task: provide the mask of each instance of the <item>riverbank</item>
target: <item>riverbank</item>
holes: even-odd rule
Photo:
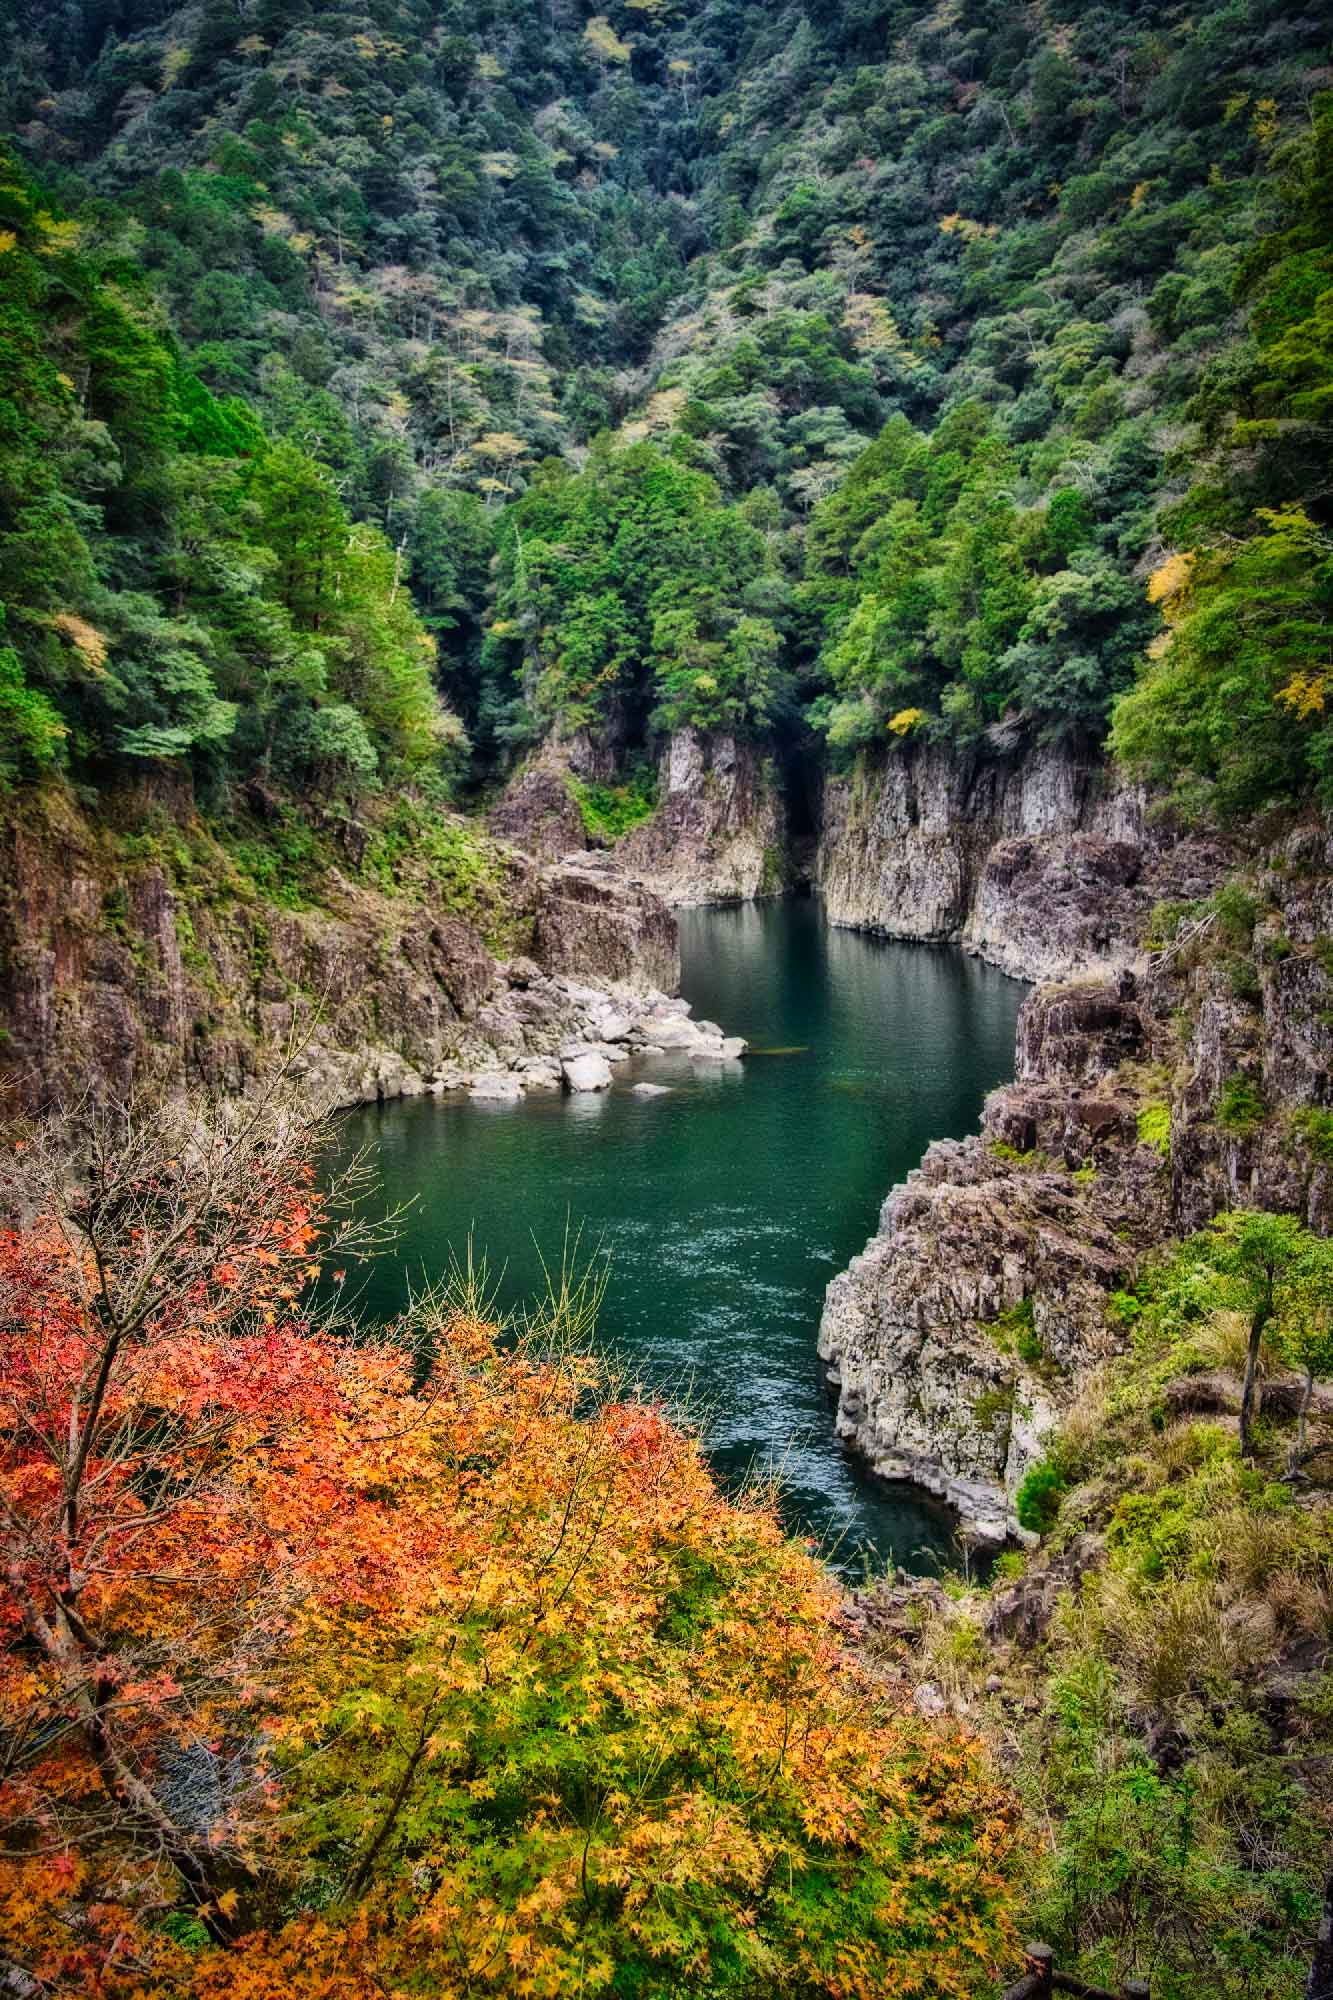
[[[205,819],[188,792],[152,787],[93,821],[65,786],[11,794],[0,813],[0,1086],[25,1110],[57,1109],[92,1088],[116,1097],[195,1087],[233,1095],[292,1047],[319,1100],[339,1106],[471,1086],[499,1071],[530,1088],[570,1051],[619,1045],[621,1017],[630,1036],[658,1016],[674,1016],[679,959],[675,919],[659,897],[595,855],[543,865],[458,816],[398,800],[360,818],[331,812],[300,817],[274,805],[266,818]],[[715,1054],[712,1037],[700,1037],[702,1060]]]

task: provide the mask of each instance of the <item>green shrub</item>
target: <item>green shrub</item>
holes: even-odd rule
[[[1030,1366],[1037,1366],[1047,1360],[1046,1352],[1035,1327],[1035,1302],[1029,1295],[991,1321],[989,1330],[1001,1352],[1012,1353]]]
[[[1261,904],[1255,896],[1234,881],[1221,886],[1210,899],[1210,908],[1216,917],[1219,930],[1230,942],[1248,944],[1261,911]]]
[[[980,1428],[989,1430],[1011,1420],[1013,1407],[1014,1389],[1012,1382],[1004,1387],[985,1391],[977,1396],[973,1404],[973,1417]]]
[[[1217,1114],[1217,1124],[1228,1134],[1238,1137],[1250,1136],[1263,1123],[1265,1108],[1259,1088],[1252,1080],[1237,1073],[1225,1081],[1219,1100]]]
[[[1233,997],[1248,1003],[1256,1003],[1261,999],[1262,988],[1256,967],[1250,959],[1238,956],[1227,963],[1228,982]]]
[[[1133,1292],[1125,1290],[1115,1290],[1108,1295],[1107,1305],[1110,1316],[1121,1326],[1129,1327],[1141,1316],[1143,1309],[1142,1303]]]
[[[1153,906],[1142,941],[1144,949],[1160,951],[1169,948],[1175,941],[1183,924],[1196,921],[1204,912],[1206,905],[1197,901],[1161,900]]]
[[[1293,1122],[1311,1151],[1320,1159],[1333,1164],[1333,1111],[1317,1108],[1309,1108],[1296,1114]]]
[[[586,833],[590,839],[605,844],[613,844],[653,816],[657,803],[655,781],[651,773],[638,772],[619,785],[587,784],[570,775],[567,781],[569,790],[579,808]]]
[[[1016,1496],[1015,1509],[1020,1526],[1032,1532],[1045,1535],[1054,1524],[1068,1483],[1066,1474],[1056,1462],[1048,1458],[1032,1466],[1023,1479]]]
[[[1137,1119],[1137,1135],[1140,1143],[1152,1147],[1165,1159],[1169,1157],[1171,1140],[1171,1114],[1169,1104],[1161,1100],[1153,1100],[1140,1109]]]

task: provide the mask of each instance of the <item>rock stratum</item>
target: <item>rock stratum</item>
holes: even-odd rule
[[[784,795],[775,759],[754,744],[729,735],[681,729],[663,742],[655,763],[656,806],[650,817],[613,845],[616,868],[676,907],[751,899],[781,891],[788,877],[789,840]],[[617,776],[615,748],[579,735],[542,745],[512,782],[488,818],[493,832],[530,854],[548,859],[568,857],[598,848],[578,805],[577,786],[608,783]]]
[[[924,745],[859,760],[852,774],[831,776],[826,784],[815,874],[831,923],[924,942],[955,942],[1019,978],[1041,979],[1083,974],[1110,976],[1132,961],[1154,904],[1165,898],[1191,898],[1213,885],[1226,864],[1217,842],[1182,837],[1178,828],[1154,819],[1142,789],[1119,781],[1099,752],[1066,746],[1027,747],[1003,737],[970,754]]]

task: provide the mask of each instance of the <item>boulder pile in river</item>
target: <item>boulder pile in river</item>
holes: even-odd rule
[[[478,1101],[514,1102],[530,1091],[564,1089],[574,1094],[609,1090],[620,1071],[637,1071],[636,1058],[670,1056],[705,1065],[732,1063],[745,1055],[747,1044],[740,1036],[726,1036],[718,1023],[692,1020],[690,1003],[656,989],[623,982],[589,982],[543,971],[532,959],[516,958],[500,967],[496,990],[477,1014],[472,1033],[459,1049],[458,1060],[421,1079],[418,1088],[438,1094],[464,1088]],[[636,1087],[645,1097],[666,1087]]]

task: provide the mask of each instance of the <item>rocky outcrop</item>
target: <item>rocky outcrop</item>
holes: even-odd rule
[[[939,746],[910,746],[861,759],[851,775],[831,775],[826,784],[816,874],[831,922],[902,938],[958,942],[1018,977],[1108,976],[1133,960],[1154,902],[1205,894],[1224,864],[1215,842],[1187,838],[1150,818],[1141,792],[1114,779],[1101,755],[1066,746],[1025,749],[1001,739],[974,753]]]
[[[1206,897],[1235,858],[1218,841],[1181,837],[1095,755],[1068,746],[1028,749],[999,737],[974,754],[923,745],[886,753],[827,783],[817,873],[831,921],[910,939],[956,941],[1014,974],[1061,982],[1030,997],[1018,1019],[1015,1082],[988,1100],[980,1137],[930,1148],[921,1168],[887,1198],[876,1237],[829,1289],[819,1343],[838,1397],[838,1433],[885,1478],[910,1478],[946,1499],[984,1540],[1016,1532],[1013,1496],[1061,1407],[1120,1337],[1107,1297],[1131,1277],[1140,1251],[1244,1196],[1234,1147],[1217,1150],[1215,1116],[1223,1069],[1260,1058],[1270,1039],[1221,992],[1196,994],[1190,1065],[1182,1068],[1167,991],[1177,975],[1151,976],[1143,942],[1154,905]],[[1140,1124],[1154,1064],[1178,1073],[1169,1166]],[[1275,1159],[1258,1177],[1271,1192],[1283,1190]]]
[[[1025,1004],[1018,1034],[1036,1070],[988,1099],[980,1137],[933,1144],[918,1169],[887,1198],[876,1237],[828,1289],[818,1348],[838,1392],[837,1433],[885,1479],[910,1479],[947,1501],[981,1539],[1001,1543],[1017,1529],[1011,1505],[1018,1486],[1078,1377],[1113,1352],[1121,1336],[1107,1299],[1132,1274],[1136,1253],[1170,1228],[1170,1183],[1159,1153],[1138,1141],[1135,1098],[1097,1063],[1097,1050],[1140,1050],[1144,1024],[1129,982],[1037,994]],[[1051,1076],[1041,1059],[1052,1051]]]
[[[582,853],[589,845],[583,817],[570,783],[571,775],[588,782],[600,781],[609,774],[610,762],[585,736],[563,742],[548,738],[521,766],[487,816],[491,833],[542,862]]]
[[[594,856],[583,864],[571,861],[546,869],[534,915],[533,956],[547,971],[571,973],[595,971],[610,979],[642,981],[673,991],[679,979],[679,952],[675,921],[655,892],[628,881],[604,856]]]
[[[736,901],[779,892],[783,888],[787,834],[781,788],[775,762],[759,748],[731,737],[686,730],[673,735],[658,758],[658,805],[652,819],[633,831],[617,848],[618,863],[647,882],[670,905]]]
[[[281,1048],[300,1042],[298,1061],[319,1095],[344,1103],[462,1087],[485,1077],[514,1077],[520,1090],[560,1077],[561,1054],[682,1004],[666,998],[679,976],[674,919],[652,891],[586,865],[537,865],[512,851],[489,854],[496,901],[487,913],[503,930],[510,956],[498,957],[477,927],[428,876],[396,895],[330,868],[307,908],[284,908],[235,875],[223,881],[227,857],[199,836],[194,849],[216,854],[217,880],[201,881],[185,835],[198,832],[185,802],[179,831],[156,839],[157,855],[129,860],[54,787],[0,831],[0,1078],[30,1108],[77,1097],[89,1088],[118,1093],[188,1084],[235,1092]]]
[[[672,906],[741,900],[779,892],[785,881],[787,834],[782,789],[775,761],[759,747],[727,735],[682,730],[663,742],[657,757],[657,804],[651,817],[616,842],[610,853],[619,874],[642,882]],[[582,735],[543,744],[511,782],[488,818],[492,831],[539,858],[570,857],[596,849],[597,841],[587,830],[571,784],[610,784],[617,779],[617,752]]]
[[[1333,1232],[1333,843],[1325,829],[1305,829],[1253,864],[1230,899],[1183,915],[1167,945],[1133,972],[1040,988],[1018,1016],[1015,1081],[987,1100],[981,1137],[930,1148],[920,1169],[887,1198],[876,1237],[829,1289],[819,1343],[838,1397],[838,1432],[885,1477],[910,1477],[950,1501],[986,1539],[1015,1531],[1012,1498],[1046,1431],[1086,1377],[1125,1337],[1109,1295],[1132,1278],[1142,1255],[1233,1206],[1295,1212],[1320,1231]]]

